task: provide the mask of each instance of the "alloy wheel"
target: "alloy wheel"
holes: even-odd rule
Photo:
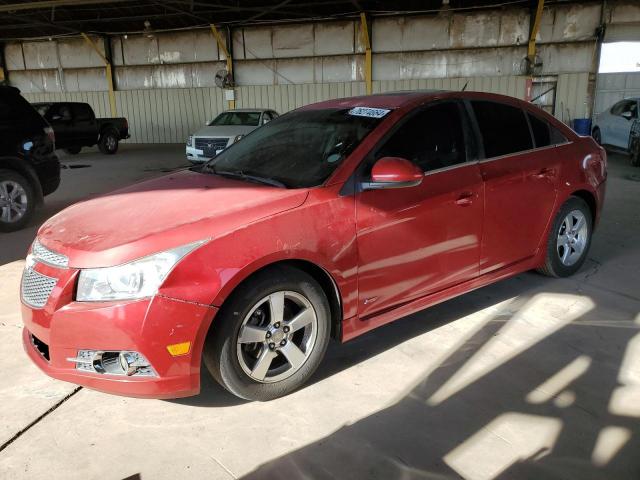
[[[253,380],[262,383],[271,383],[283,380],[294,374],[304,365],[314,348],[318,333],[318,321],[316,313],[310,301],[302,294],[291,291],[279,291],[271,294],[255,303],[243,320],[237,336],[237,357],[242,370]]]
[[[17,222],[24,217],[28,209],[28,198],[27,193],[23,186],[17,182],[10,180],[0,181],[0,220],[6,223],[13,223]]]
[[[559,229],[556,243],[557,247],[557,253],[562,264],[566,266],[572,266],[581,258],[586,248],[588,240],[588,225],[584,213],[579,210],[572,210],[564,219]]]

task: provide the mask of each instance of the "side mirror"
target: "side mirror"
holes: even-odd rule
[[[57,114],[54,114],[51,118],[52,121],[57,121],[62,119],[62,116]]]
[[[400,188],[412,187],[420,185],[424,177],[423,171],[413,163],[406,159],[398,157],[383,157],[376,162],[372,169],[370,182],[363,182],[362,187],[365,190]]]
[[[633,112],[627,111],[621,113],[621,116],[628,120],[631,120],[633,116],[632,113]]]

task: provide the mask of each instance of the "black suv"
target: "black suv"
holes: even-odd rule
[[[45,196],[55,191],[60,184],[60,163],[54,152],[55,139],[53,130],[31,105],[20,95],[20,91],[14,87],[0,86],[0,232],[8,232],[18,230],[24,227],[30,219],[36,206],[42,203]]]

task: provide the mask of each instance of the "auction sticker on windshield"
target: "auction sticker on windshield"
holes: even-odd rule
[[[348,114],[352,115],[373,118],[381,118],[388,114],[391,111],[388,109],[375,108],[365,107],[356,107],[349,110]]]

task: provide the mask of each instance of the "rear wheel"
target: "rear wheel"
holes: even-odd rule
[[[98,142],[98,146],[101,153],[111,155],[116,153],[118,149],[119,143],[118,133],[113,130],[108,130],[101,134]]]
[[[35,197],[32,186],[22,175],[10,170],[0,170],[0,232],[10,232],[18,230],[24,227],[28,222],[33,214],[35,201]]]
[[[553,277],[564,277],[569,276],[578,271],[586,259],[591,240],[593,219],[589,208],[585,201],[577,197],[571,197],[561,207],[555,219],[547,241],[545,264],[537,270],[541,273]]]
[[[266,401],[288,394],[303,385],[318,367],[325,353],[329,341],[330,321],[330,311],[327,298],[319,284],[309,275],[297,269],[288,267],[273,267],[262,272],[237,289],[225,304],[215,320],[205,346],[204,362],[213,377],[226,389],[239,397],[250,400]]]

